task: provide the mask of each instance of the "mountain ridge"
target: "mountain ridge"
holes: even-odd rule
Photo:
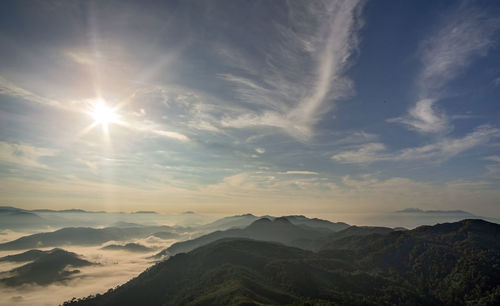
[[[412,305],[432,304],[437,305],[495,305],[500,299],[500,247],[496,241],[500,234],[500,225],[481,220],[464,220],[459,222],[443,224],[406,231],[393,231],[385,234],[376,233],[366,236],[351,236],[354,242],[348,243],[349,237],[342,238],[332,247],[326,247],[317,252],[310,251],[275,243],[245,239],[221,239],[186,253],[180,253],[151,267],[136,278],[105,294],[66,302],[65,305],[133,305],[138,303],[153,305],[231,305],[283,304],[308,305],[314,304],[385,305],[401,304]]]

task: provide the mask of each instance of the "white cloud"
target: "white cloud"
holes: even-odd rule
[[[307,7],[295,7],[291,4],[289,15],[294,25],[294,31],[289,29],[293,27],[277,26],[282,41],[269,55],[264,75],[254,75],[258,82],[247,77],[230,74],[218,75],[223,79],[233,83],[240,98],[265,106],[265,110],[248,114],[225,117],[222,126],[240,128],[258,126],[268,126],[282,129],[296,139],[304,140],[310,138],[314,133],[313,128],[323,114],[334,107],[333,102],[349,95],[352,91],[351,81],[343,75],[357,46],[356,34],[360,26],[359,15],[361,6],[359,1],[330,1],[325,4],[318,2],[307,2]],[[240,60],[236,62],[250,75],[255,72],[255,66]],[[312,64],[315,68],[311,71],[306,69]],[[305,66],[304,60],[309,60]]]
[[[378,135],[361,131],[357,131],[355,132],[350,132],[345,136],[339,139],[332,142],[332,144],[337,145],[345,145],[350,144],[365,143],[372,142],[376,141],[379,137]]]
[[[96,162],[94,162],[80,158],[79,157],[76,161],[86,166],[91,172],[92,173],[96,175],[99,173],[99,168]]]
[[[187,136],[176,132],[161,130],[152,130],[152,132],[158,135],[174,139],[185,142],[190,140],[189,139]]]
[[[421,94],[424,98],[430,95],[436,95],[450,81],[456,77],[466,69],[475,58],[486,55],[491,47],[494,46],[495,34],[500,27],[499,18],[495,17],[494,18],[488,17],[487,12],[465,5],[460,5],[459,8],[445,19],[445,24],[431,37],[421,45],[421,56],[423,67],[420,76],[419,85]]]
[[[383,179],[373,174],[368,174],[357,176],[343,176],[341,185],[316,177],[305,176],[301,177],[291,175],[282,179],[277,179],[265,172],[260,174],[254,173],[242,173],[226,178],[223,182],[203,188],[202,193],[209,198],[216,194],[220,194],[219,203],[223,199],[230,202],[237,198],[240,205],[240,212],[252,207],[252,211],[257,214],[283,214],[283,208],[288,213],[310,214],[315,212],[324,216],[330,214],[333,219],[350,222],[349,218],[338,217],[344,212],[349,213],[357,212],[365,216],[371,212],[393,211],[410,207],[419,207],[423,209],[465,209],[471,211],[470,203],[483,203],[477,211],[478,215],[492,213],[492,216],[498,216],[497,207],[500,191],[493,182],[480,181],[424,182],[402,177],[395,177]],[[315,204],[304,206],[304,201]],[[228,209],[234,206],[227,205]]]
[[[500,19],[487,17],[487,13],[467,5],[460,5],[457,9],[446,17],[443,24],[437,32],[421,44],[419,53],[422,64],[422,68],[417,81],[419,99],[414,107],[410,109],[408,115],[386,120],[389,122],[402,123],[412,130],[422,133],[441,133],[450,131],[452,128],[447,117],[443,111],[439,112],[435,108],[434,104],[445,95],[446,85],[462,73],[478,57],[487,55],[488,51],[494,44],[495,34],[500,27]]]
[[[496,155],[492,155],[494,156],[489,156],[484,158],[484,160],[486,160],[500,163],[500,156]]]
[[[14,164],[31,167],[46,168],[47,166],[39,161],[40,157],[53,156],[57,154],[57,150],[39,147],[34,146],[26,144],[18,144],[1,141],[0,144],[0,162],[10,164]]]
[[[63,107],[59,101],[54,100],[43,97],[23,88],[18,86],[10,81],[0,76],[0,95],[4,95],[21,98],[21,99],[32,102],[54,107]]]
[[[408,116],[401,117],[389,119],[386,121],[391,122],[401,123],[407,125],[411,129],[419,132],[426,133],[436,133],[446,131],[451,129],[450,125],[447,117],[444,112],[437,113],[433,107],[436,101],[435,99],[424,99],[417,102],[414,108],[410,109]]]
[[[267,151],[263,148],[256,148],[255,151],[260,154],[266,153],[264,152]]]
[[[331,158],[339,162],[344,163],[370,163],[374,161],[386,158],[379,152],[384,152],[386,149],[385,145],[381,143],[369,143],[363,145],[356,150],[346,151],[332,155]]]
[[[365,164],[377,161],[401,161],[428,160],[441,162],[473,148],[482,145],[487,144],[490,139],[500,137],[500,129],[485,125],[477,128],[472,132],[461,138],[452,139],[446,138],[431,144],[419,147],[408,148],[395,152],[388,152],[382,143],[371,143],[363,145],[354,150],[337,153],[330,157],[339,162],[344,163]]]
[[[96,58],[101,59],[102,55],[95,52],[94,53],[88,52],[84,52],[86,51],[76,49],[72,50],[67,49],[62,51],[62,55],[63,55],[72,61],[78,64],[88,66],[95,66]]]
[[[296,170],[294,171],[286,171],[285,174],[292,175],[316,175],[320,174],[318,172],[310,171],[304,171]]]

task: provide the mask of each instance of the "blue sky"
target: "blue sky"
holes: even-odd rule
[[[411,207],[426,209],[464,209],[478,214],[500,217],[498,206],[500,195],[500,64],[500,5],[495,1],[209,1],[3,1],[0,15],[0,188],[2,204],[24,207],[70,208],[75,207],[98,210],[154,210],[166,212],[194,211],[209,213],[329,214],[386,212]],[[113,116],[101,122],[95,105],[108,106]]]

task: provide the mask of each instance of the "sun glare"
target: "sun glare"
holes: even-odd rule
[[[119,124],[121,123],[115,109],[107,106],[104,100],[98,99],[93,104],[91,109],[88,113],[94,120],[93,124],[92,124],[81,133],[84,134],[99,124],[102,128],[104,133],[108,134],[109,130],[108,126],[112,123],[115,124]]]
[[[94,107],[93,112],[92,110],[91,114],[94,119],[96,123],[103,125],[108,125],[109,123],[113,123],[117,122],[117,116],[114,109],[110,108],[109,107],[105,105],[104,101],[99,101]]]

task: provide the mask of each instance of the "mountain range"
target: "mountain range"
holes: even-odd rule
[[[111,227],[99,229],[83,227],[73,228],[65,228],[51,232],[46,232],[25,236],[12,241],[0,244],[0,250],[15,250],[36,248],[45,247],[54,247],[66,245],[98,245],[110,241],[123,241],[131,239],[137,239],[160,233],[159,235],[166,235],[166,231],[175,233],[175,229],[168,226],[141,226],[139,227]]]
[[[272,218],[266,217],[258,219],[258,218],[249,225],[243,228],[233,228],[222,231],[216,231],[191,240],[175,243],[153,257],[157,258],[161,258],[168,255],[171,256],[179,253],[188,252],[199,247],[223,238],[246,238],[265,241],[271,241],[299,247],[306,248],[314,241],[324,238],[338,230],[344,229],[350,226],[344,223],[334,223],[329,221],[317,219],[311,219],[301,216],[284,216],[286,217]],[[249,217],[253,219],[254,215],[246,215],[245,218]]]
[[[317,305],[498,305],[500,301],[500,225],[481,220],[464,220],[459,222],[420,227],[413,230],[378,233],[327,238],[317,251],[306,250],[277,243],[238,238],[220,239],[186,253],[179,253],[155,265],[127,283],[104,294],[66,302],[65,305],[260,305],[264,304]]]
[[[67,209],[63,210],[43,209],[30,210],[7,206],[0,206],[0,231],[8,229],[16,231],[39,229],[71,227],[124,227],[119,224],[130,224],[152,226],[168,224],[175,227],[183,226],[186,231],[207,233],[219,230],[225,230],[233,228],[242,228],[247,226],[258,219],[265,217],[273,220],[275,216],[257,216],[249,213],[216,219],[212,217],[198,214],[194,212],[187,212],[180,214],[165,214],[149,211],[139,211],[130,213],[122,212],[88,211],[81,209]],[[482,219],[492,222],[499,223],[498,219],[478,216],[463,210],[424,210],[412,208],[391,212],[385,212],[373,215],[368,214],[364,217],[351,216],[352,223],[384,226],[414,228],[421,225],[458,221],[464,219]],[[319,219],[297,215],[287,217],[293,224],[299,224],[305,220],[309,223],[315,222],[319,225],[323,223],[331,227],[331,223],[342,226],[342,222],[331,222]]]

